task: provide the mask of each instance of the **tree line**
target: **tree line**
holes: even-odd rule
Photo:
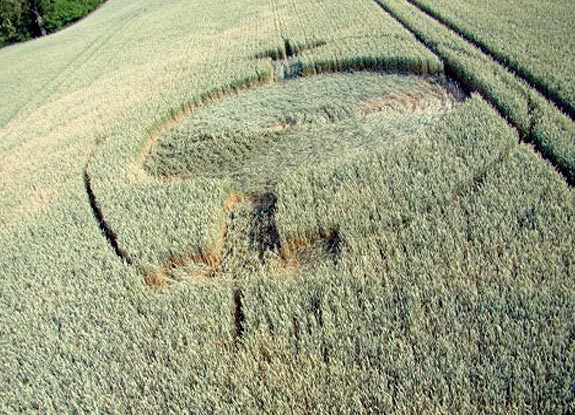
[[[56,31],[62,27],[81,18],[106,0],[0,0],[0,47],[42,36]]]

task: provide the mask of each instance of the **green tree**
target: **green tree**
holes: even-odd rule
[[[0,47],[8,44],[27,40],[36,37],[44,36],[49,33],[56,31],[64,26],[81,18],[101,4],[105,0],[0,0]]]
[[[43,24],[48,32],[53,32],[70,23],[80,19],[100,5],[105,0],[42,0],[42,10]]]
[[[26,22],[27,18],[24,2],[23,0],[0,0],[0,45],[29,39],[31,35],[27,30],[28,22]]]

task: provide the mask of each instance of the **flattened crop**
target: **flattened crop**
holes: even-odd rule
[[[194,178],[204,177],[231,181],[235,189],[252,196],[271,191],[278,182],[299,170],[316,166],[336,166],[374,150],[393,147],[402,141],[412,139],[414,133],[434,123],[463,100],[463,93],[445,78],[365,72],[335,74],[304,78],[253,89],[199,110],[163,135],[152,149],[146,161],[146,168],[150,173],[167,177]]]

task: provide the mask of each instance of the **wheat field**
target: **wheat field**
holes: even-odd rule
[[[534,0],[519,0],[515,11],[498,5],[510,20],[492,18],[478,1],[452,10],[457,1],[391,0],[220,0],[208,5],[196,0],[109,0],[85,19],[48,37],[0,49],[0,403],[0,414],[25,413],[354,413],[571,413],[575,411],[575,125],[570,107],[574,81],[569,72],[573,35],[563,19],[556,24],[557,39],[535,41],[531,53],[519,47],[544,32],[552,16],[575,17],[568,2],[554,1],[544,6],[555,13],[538,20]],[[525,31],[510,30],[507,24],[536,27]]]

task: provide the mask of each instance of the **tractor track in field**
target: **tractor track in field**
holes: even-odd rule
[[[442,52],[422,35],[419,34],[412,24],[402,17],[386,4],[378,0],[374,0],[379,7],[408,31],[421,43],[433,53],[441,59],[444,64],[445,75],[453,79],[463,86],[469,91],[479,94],[485,101],[489,102],[498,113],[508,124],[512,128],[517,131],[521,142],[532,145],[535,152],[544,160],[552,166],[566,184],[572,189],[575,184],[575,178],[572,177],[567,167],[561,165],[553,154],[546,152],[544,148],[533,139],[533,128],[532,111],[530,107],[529,114],[530,125],[528,129],[523,128],[509,116],[503,108],[487,96],[487,94],[479,87],[472,87],[466,79],[460,75],[451,62],[445,56]],[[526,81],[513,70],[503,63],[489,52],[484,50],[473,42],[467,39],[457,31],[453,29],[419,7],[411,0],[404,0],[416,10],[431,20],[457,36],[461,41],[466,43],[477,49],[495,64],[500,66],[503,70],[514,76],[516,80],[525,82],[527,87],[546,98],[548,102],[555,103],[550,99],[531,83]],[[567,117],[572,121],[572,117]]]
[[[488,56],[516,77],[522,80],[533,89],[534,89],[546,99],[551,102],[575,123],[575,107],[564,100],[555,93],[549,91],[547,87],[539,81],[527,69],[523,69],[509,63],[505,57],[495,52],[486,44],[470,35],[436,11],[434,11],[415,0],[405,0],[410,4],[425,14],[453,32]]]
[[[91,59],[104,49],[114,37],[119,35],[133,24],[142,11],[140,7],[129,16],[126,19],[120,26],[106,34],[104,37],[94,39],[54,76],[44,85],[35,91],[31,96],[15,109],[6,121],[0,125],[0,129],[4,128],[14,120],[21,116],[26,121],[32,113],[26,111],[30,106],[35,105],[37,109],[48,100],[54,94],[81,69],[91,62]]]

